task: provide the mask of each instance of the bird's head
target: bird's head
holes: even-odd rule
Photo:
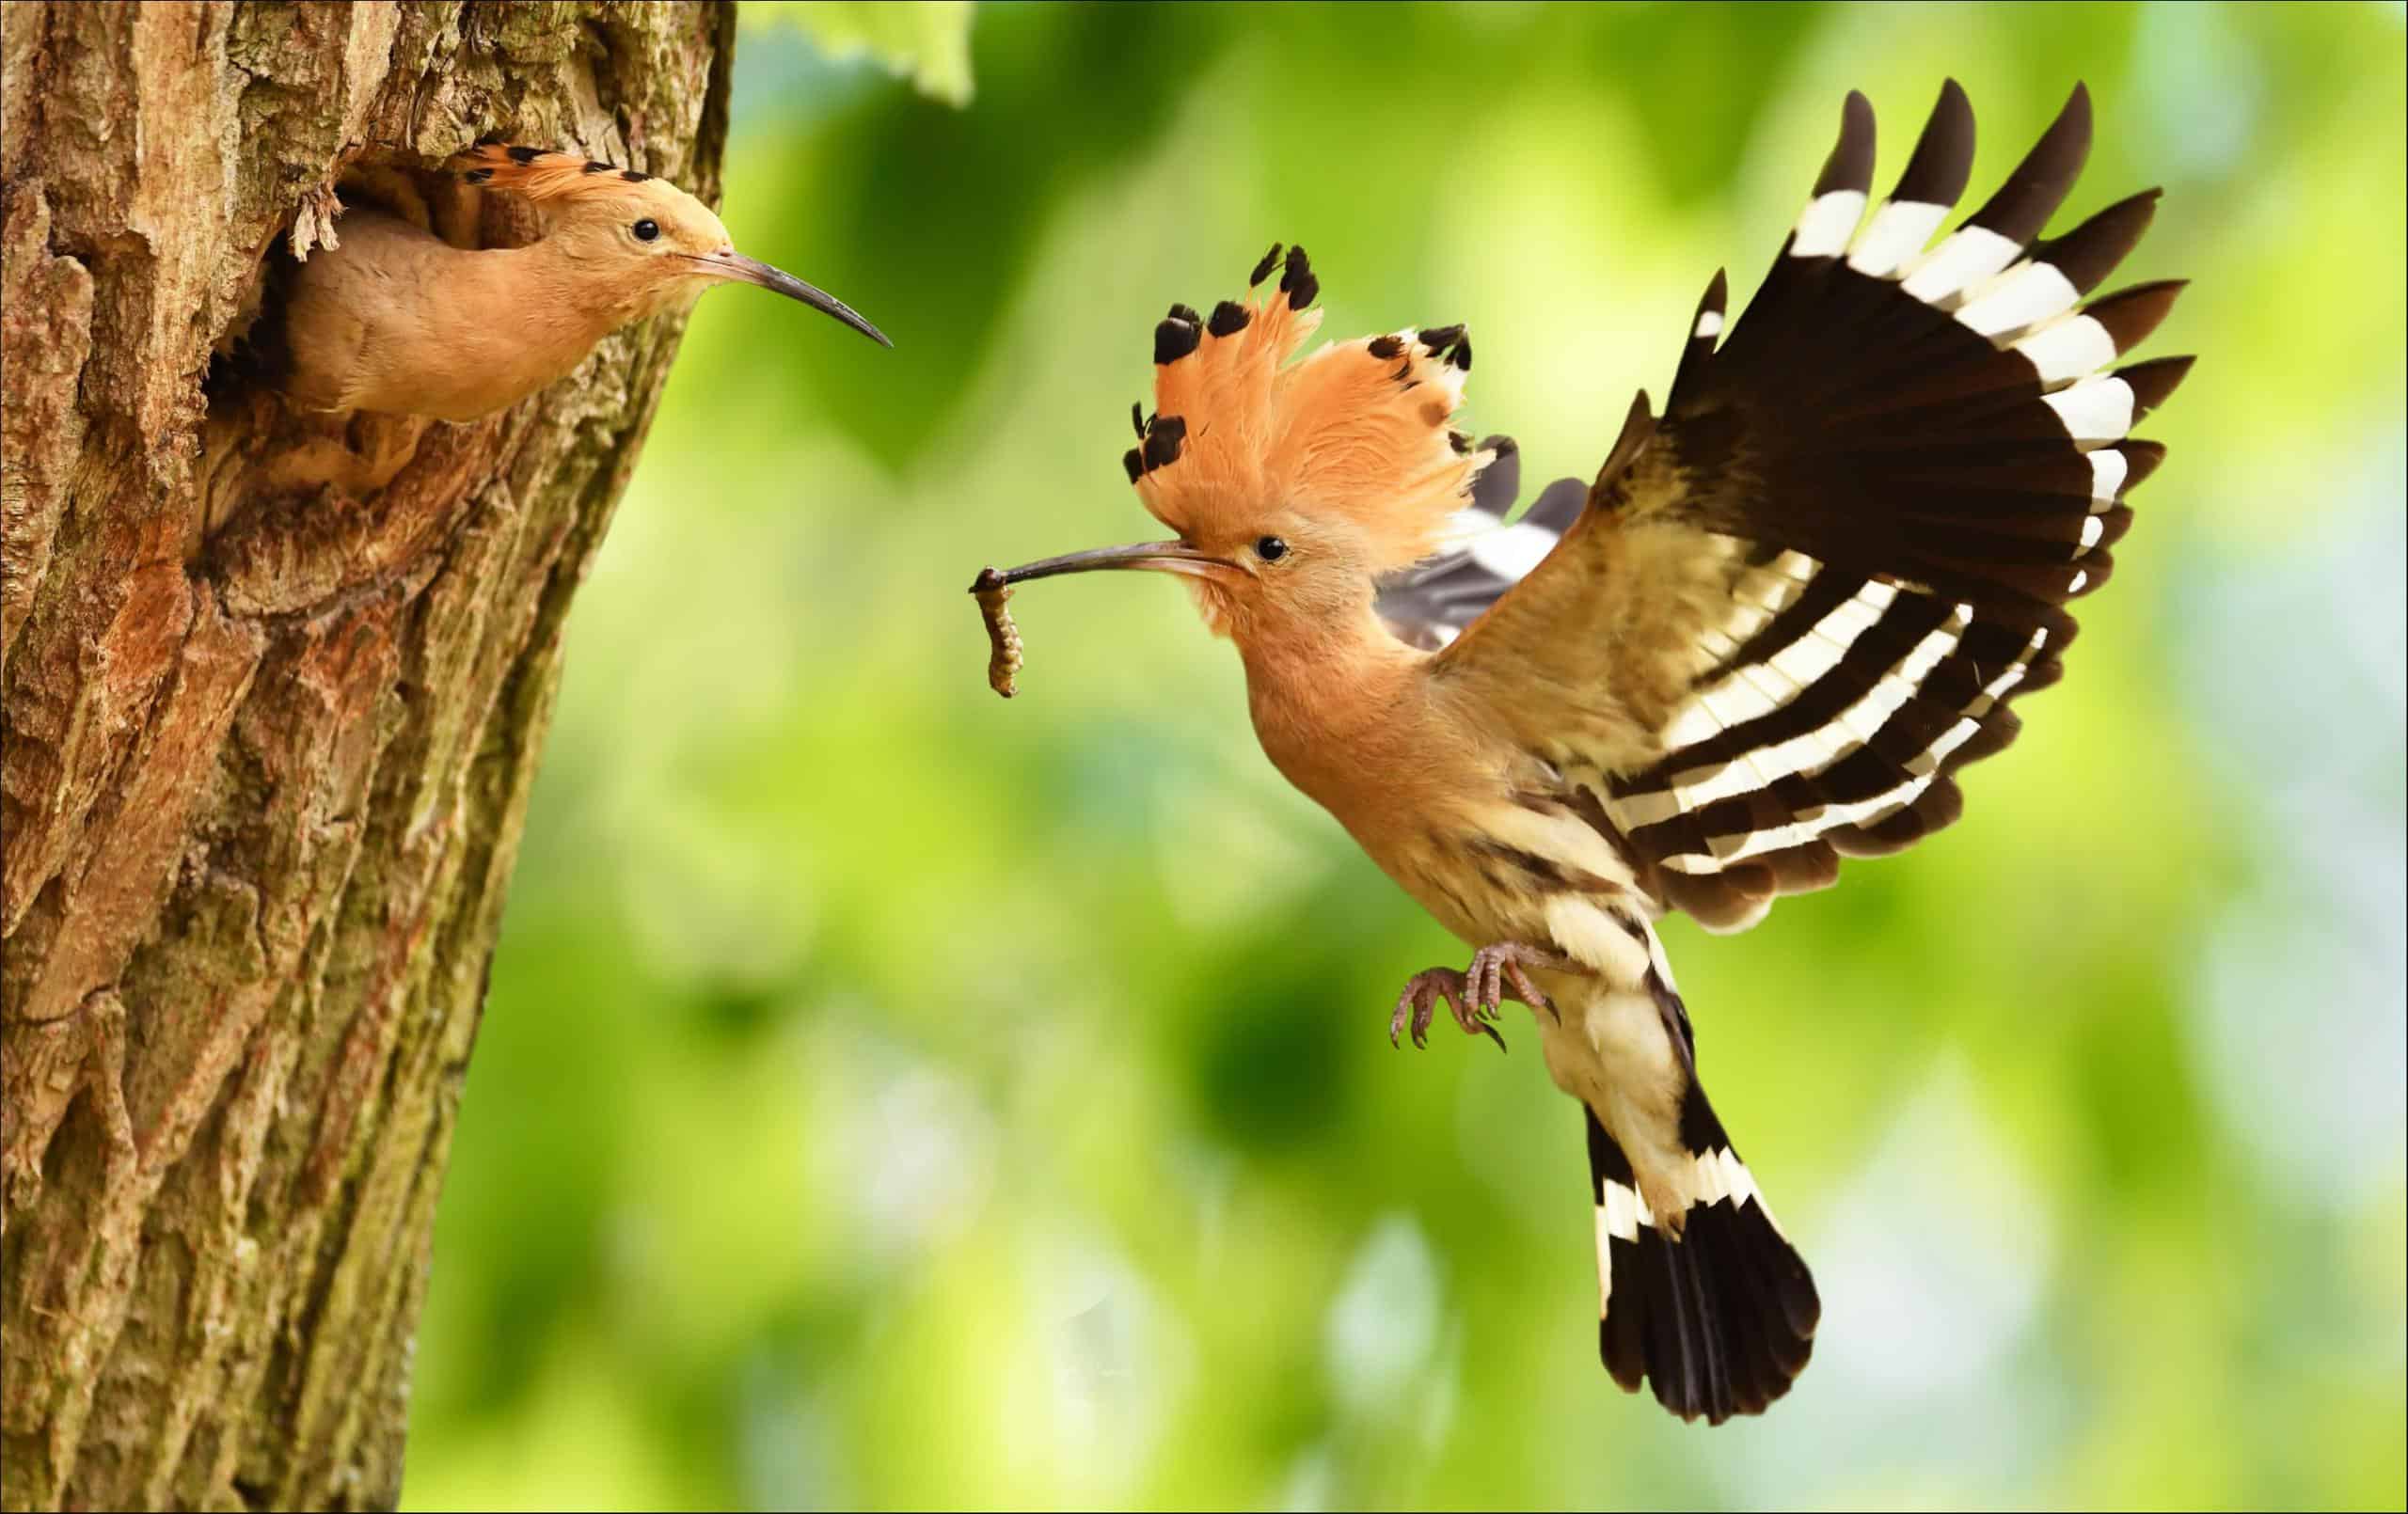
[[[499,144],[480,146],[452,159],[448,166],[465,182],[482,189],[516,195],[536,206],[546,220],[546,242],[566,260],[620,324],[690,302],[715,283],[738,282],[757,285],[819,309],[884,345],[892,344],[874,325],[835,297],[777,268],[737,252],[726,229],[716,214],[692,195],[663,179],[570,153]]]
[[[1155,414],[1133,411],[1139,440],[1122,461],[1142,505],[1176,535],[1174,540],[1080,553],[1027,564],[1003,576],[1007,582],[1096,569],[1142,569],[1183,576],[1210,628],[1245,644],[1368,610],[1377,577],[1426,558],[1450,543],[1479,475],[1495,457],[1451,426],[1472,355],[1461,326],[1403,331],[1324,346],[1300,361],[1291,361],[1320,324],[1319,284],[1302,248],[1273,249],[1255,269],[1246,299],[1222,302],[1209,315],[1177,305],[1154,330]]]

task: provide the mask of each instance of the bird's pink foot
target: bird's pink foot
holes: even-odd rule
[[[1443,998],[1460,1027],[1467,1033],[1486,1034],[1503,1049],[1502,1036],[1492,1023],[1506,999],[1515,999],[1534,1009],[1554,1013],[1550,1000],[1527,975],[1529,969],[1578,972],[1577,963],[1524,943],[1497,943],[1477,950],[1466,970],[1434,968],[1417,974],[1405,986],[1391,1020],[1391,1043],[1409,1027],[1416,1048],[1425,1047],[1425,1033],[1434,1018],[1435,1004]]]
[[[1409,1025],[1411,1037],[1417,1049],[1426,1048],[1426,1033],[1434,1019],[1436,1003],[1443,998],[1458,1024],[1467,1033],[1486,1034],[1503,1049],[1505,1046],[1497,1030],[1467,1004],[1468,979],[1465,973],[1451,969],[1435,968],[1417,973],[1407,984],[1392,1016],[1390,1033],[1392,1047]]]
[[[1580,971],[1579,965],[1565,957],[1523,943],[1497,943],[1476,950],[1465,976],[1466,996],[1475,1011],[1497,1012],[1504,998],[1515,998],[1533,1009],[1555,1014],[1551,1001],[1526,975],[1529,969],[1562,971]]]

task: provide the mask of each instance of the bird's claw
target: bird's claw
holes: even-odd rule
[[[1426,1048],[1426,1033],[1434,1017],[1436,1001],[1444,998],[1459,1026],[1467,1033],[1485,1034],[1505,1050],[1505,1042],[1492,1021],[1501,1014],[1502,1001],[1510,997],[1561,1020],[1551,1001],[1528,975],[1530,969],[1577,971],[1577,964],[1550,953],[1520,943],[1498,943],[1476,950],[1465,971],[1437,967],[1416,974],[1406,985],[1391,1018],[1390,1034],[1392,1046],[1408,1028],[1416,1048]]]
[[[1473,1005],[1492,1013],[1499,1011],[1502,1000],[1510,994],[1533,1009],[1556,1014],[1550,1000],[1529,979],[1525,970],[1529,967],[1560,968],[1568,965],[1560,958],[1516,942],[1483,946],[1474,954],[1465,978]]]
[[[1505,1050],[1501,1034],[1469,1001],[1467,974],[1450,969],[1437,968],[1417,973],[1405,986],[1391,1019],[1390,1035],[1392,1047],[1398,1044],[1398,1036],[1409,1030],[1416,1049],[1426,1049],[1426,1033],[1434,1017],[1436,1003],[1443,998],[1459,1026],[1467,1033],[1485,1034]]]

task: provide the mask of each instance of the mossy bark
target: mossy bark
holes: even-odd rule
[[[531,781],[558,680],[562,622],[639,449],[679,333],[671,320],[610,338],[570,379],[484,422],[305,435],[263,396],[204,400],[211,353],[256,287],[261,251],[286,227],[341,231],[332,188],[346,166],[424,168],[482,137],[562,146],[672,177],[714,200],[724,132],[733,8],[659,4],[59,4],[0,7],[0,234],[5,234],[5,478],[0,480],[0,1064],[6,1130],[0,1132],[0,1504],[8,1508],[392,1506],[399,1494],[413,1329],[428,1276],[432,1220]],[[375,468],[283,465],[306,449],[386,451]]]

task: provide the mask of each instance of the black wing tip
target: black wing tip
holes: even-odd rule
[[[1861,90],[1850,89],[1844,102],[1840,135],[1817,180],[1813,194],[1817,197],[1839,191],[1869,192],[1875,154],[1875,117],[1870,102]]]
[[[1727,271],[1719,268],[1697,306],[1668,400],[1668,413],[1680,412],[1691,402],[1704,380],[1704,373],[1726,329],[1725,314],[1728,301]]]
[[[2092,100],[2085,82],[2077,79],[2058,115],[2043,137],[2044,142],[2062,134],[2067,146],[2077,146],[2085,152],[2090,143],[2094,122]]]
[[[2122,497],[2146,481],[2165,461],[2167,449],[2164,444],[2150,439],[2128,437],[2115,445],[2126,458],[2127,474],[2117,497]]]
[[[1963,194],[1970,181],[1975,143],[1975,119],[1969,97],[1954,77],[1946,79],[1908,165],[1892,194],[1893,200],[1953,206]]]
[[[2087,294],[2109,276],[2149,229],[2163,192],[2162,187],[2151,187],[2104,207],[2064,236],[2036,243],[2031,250],[2033,259],[2054,265],[2080,293]]]
[[[2155,293],[2166,291],[2178,292],[2187,289],[2193,281],[2186,276],[2147,281],[2121,292],[2115,297],[2119,298],[2136,297],[2144,293]]]
[[[2157,358],[2116,370],[2115,375],[2129,386],[2134,396],[2133,418],[2135,422],[2162,405],[2186,378],[2196,360],[2195,354]]]
[[[2099,220],[2116,214],[2153,214],[2157,204],[2166,193],[2163,185],[2153,185],[2131,194],[2094,213],[2092,220]]]
[[[1656,423],[1646,390],[1642,388],[1636,394],[1615,442],[1598,474],[1601,480],[1614,475],[1636,459],[1655,432]]]
[[[2092,99],[2085,81],[2077,80],[2057,115],[2040,139],[2042,145],[2059,144],[2061,150],[2068,148],[2085,154],[2090,145],[2094,122]]]
[[[2133,286],[2093,301],[2083,311],[2106,330],[2119,356],[2145,342],[2169,314],[2182,292],[2189,286],[2189,279],[2164,279]]]
[[[1998,191],[1968,222],[2021,244],[2033,240],[2061,203],[2085,165],[2093,135],[2093,115],[2087,86],[2078,82],[2058,115]]]

